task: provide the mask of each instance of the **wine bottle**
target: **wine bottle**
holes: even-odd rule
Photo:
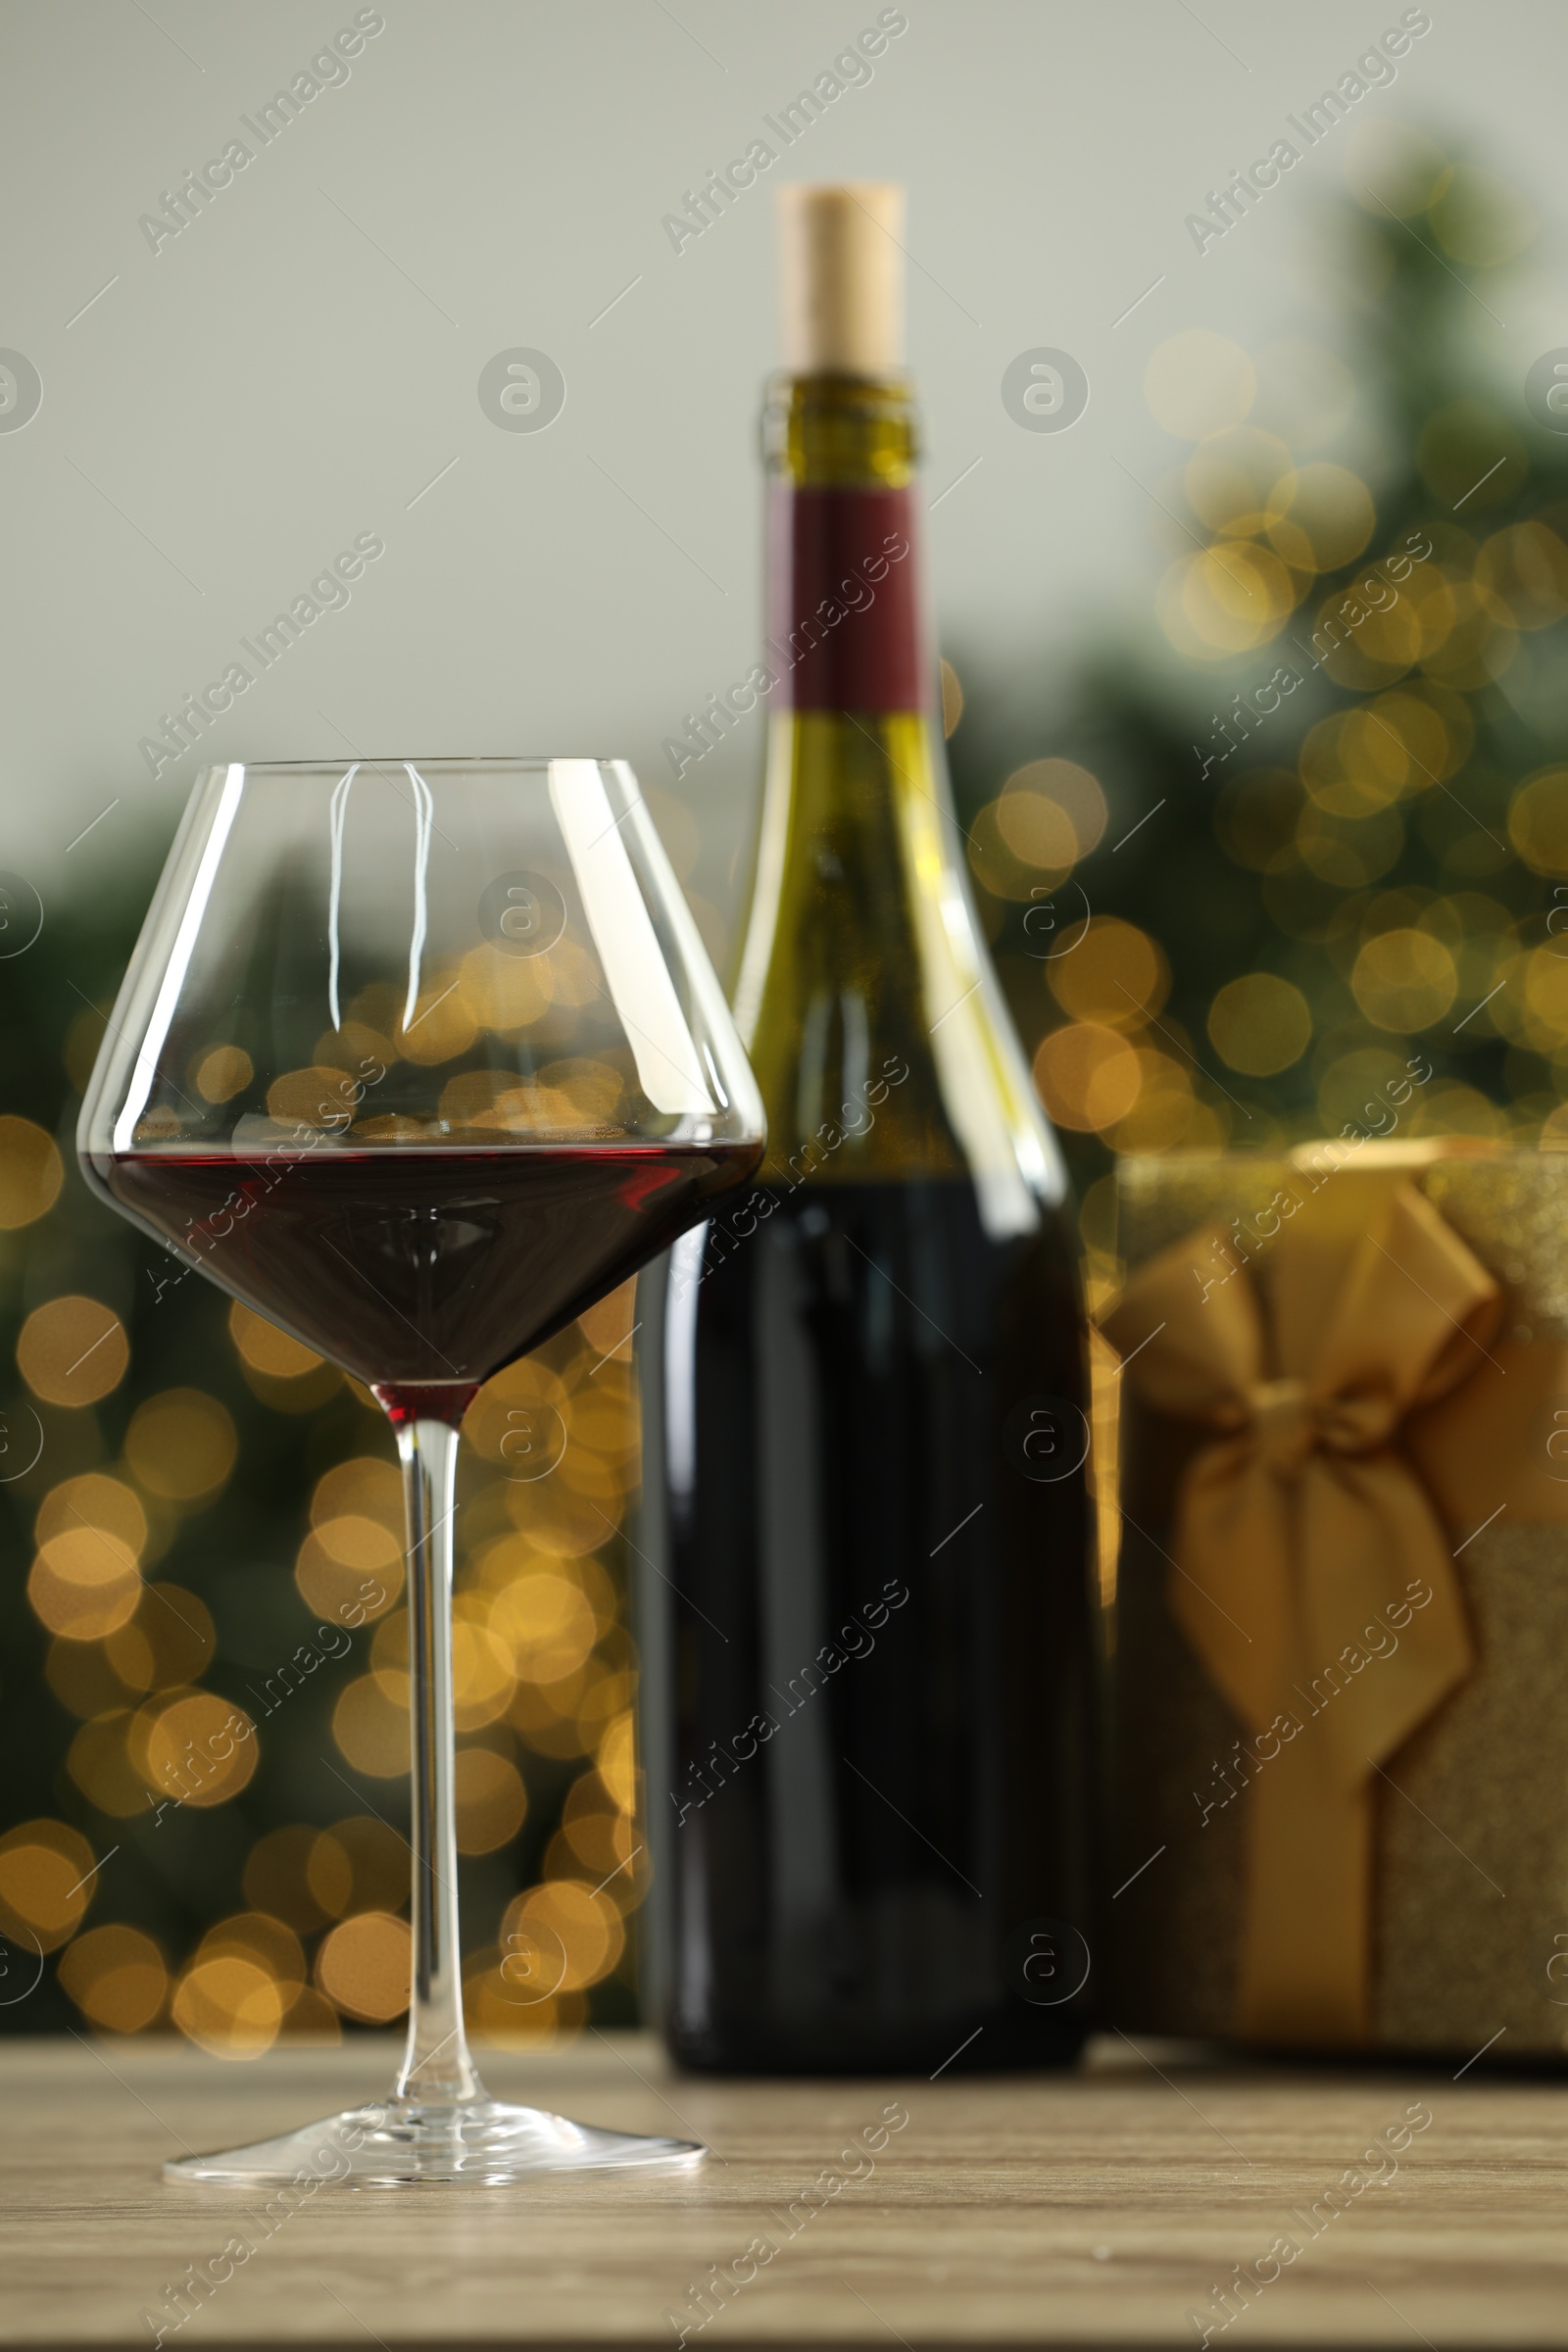
[[[661,1282],[645,1279],[644,1749],[654,1864],[654,1997],[673,2055],[711,2070],[846,2072],[1013,2066],[1070,2058],[1087,2015],[1090,1669],[1085,1328],[1060,1153],[1035,1096],[970,905],[948,788],[919,582],[915,413],[901,355],[902,189],[863,185],[780,191],[786,366],[764,406],[768,528],[767,755],[756,879],[735,1002],[770,1125],[756,1190],[676,1244]]]

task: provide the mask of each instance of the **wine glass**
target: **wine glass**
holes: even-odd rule
[[[428,2180],[498,2184],[546,2171],[701,2161],[696,2144],[598,2131],[486,2095],[465,2041],[459,1958],[450,1609],[458,1426],[481,1382],[560,1330],[708,1212],[708,1202],[756,1167],[765,1132],[759,1095],[697,930],[627,763],[580,758],[218,764],[199,778],[119,996],[82,1109],[77,1151],[91,1186],[173,1253],[369,1387],[395,1429],[408,1504],[412,1740],[413,1984],[407,2053],[388,2100],[246,2148],[166,2164],[170,2180],[261,2185],[298,2173],[382,2184]]]

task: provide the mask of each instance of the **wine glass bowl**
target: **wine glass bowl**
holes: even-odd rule
[[[414,1984],[407,2057],[389,2101],[256,2146],[166,2166],[170,2179],[250,2184],[285,2178],[329,2150],[334,2179],[494,2182],[581,2166],[695,2161],[691,2143],[601,2132],[486,2097],[465,2044],[458,1963],[450,1615],[457,1428],[481,1383],[563,1328],[706,1214],[709,1201],[753,1171],[763,1145],[762,1107],[716,980],[633,776],[624,761],[564,759],[227,763],[199,778],[121,991],[82,1109],[77,1150],[90,1186],[166,1248],[155,1292],[194,1268],[368,1386],[394,1424],[409,1508]]]
[[[754,1158],[761,1113],[722,996],[626,764],[560,760],[224,766],[200,779],[118,1004],[82,1113],[79,1147],[88,1179],[120,1208],[237,1296],[374,1389],[451,1390],[447,1404],[564,1325],[692,1220],[686,1209]]]

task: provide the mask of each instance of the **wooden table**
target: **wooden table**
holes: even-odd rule
[[[162,2313],[167,2346],[645,2346],[732,2345],[1196,2345],[1195,2308],[1210,2315],[1212,2345],[1537,2345],[1568,2343],[1568,2082],[1483,2074],[1265,2070],[1205,2064],[1161,2045],[1097,2044],[1086,2070],[1070,2077],[768,2084],[672,2077],[649,2039],[618,2034],[534,2055],[483,2054],[492,2090],[556,2106],[586,2121],[701,2136],[714,2153],[696,2176],[591,2176],[507,2190],[318,2191],[176,2330],[164,2289],[222,2248],[251,2198],[161,2184],[165,2154],[255,2138],[383,2091],[394,2062],[391,2043],[279,2051],[253,2065],[222,2064],[168,2042],[20,2041],[0,2051],[0,2345],[149,2345]],[[1380,2184],[1324,2196],[1414,2104],[1432,2116]],[[840,2152],[891,2105],[908,2118],[878,2152],[844,2162]],[[1253,2278],[1230,2326],[1210,2294],[1240,2264]],[[691,2290],[729,2276],[706,2325]],[[1303,2245],[1287,2264],[1267,2250],[1292,2232]]]

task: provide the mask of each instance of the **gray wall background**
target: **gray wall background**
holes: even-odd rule
[[[1466,134],[1557,226],[1568,11],[1431,0],[1431,33],[1237,231],[1199,255],[1183,220],[1401,15],[1388,0],[1213,0],[1061,6],[1011,0],[906,0],[907,30],[718,223],[677,255],[661,220],[879,14],[852,0],[382,1],[383,31],[179,234],[153,251],[139,218],[236,134],[357,13],[351,0],[10,0],[0,11],[0,342],[37,369],[43,400],[27,424],[0,435],[5,692],[0,707],[0,861],[50,895],[91,890],[138,833],[166,833],[203,758],[496,750],[621,752],[668,791],[660,742],[703,697],[745,672],[760,628],[756,406],[775,349],[771,179],[897,176],[909,184],[909,346],[929,427],[930,541],[940,630],[974,699],[1105,632],[1152,634],[1162,486],[1186,453],[1152,422],[1140,389],[1151,351],[1183,326],[1209,325],[1247,345],[1322,326],[1309,225],[1373,119]],[[363,532],[385,540],[345,609],[324,613],[192,751],[152,778],[137,744]],[[753,806],[761,731],[756,716],[681,788],[700,824],[699,887],[722,906]],[[1544,266],[1519,273],[1500,322],[1474,321],[1499,381],[1517,386],[1538,353],[1568,341],[1568,292]],[[1091,406],[1069,433],[1020,431],[999,396],[1006,363],[1040,345],[1065,347],[1089,371]],[[546,431],[502,431],[478,401],[485,363],[514,346],[544,350],[565,377],[565,406]]]

